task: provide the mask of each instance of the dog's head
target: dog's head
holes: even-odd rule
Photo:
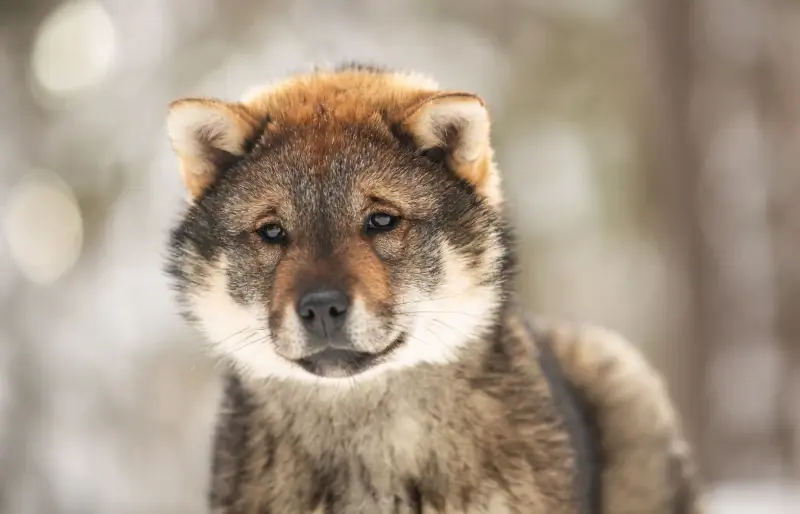
[[[506,226],[502,218],[499,179],[492,155],[489,115],[482,99],[468,93],[439,91],[433,83],[411,75],[353,67],[298,76],[256,92],[237,104],[211,99],[183,99],[171,103],[167,127],[190,197],[188,210],[172,234],[169,272],[174,279],[184,316],[203,330],[214,352],[231,360],[244,372],[258,377],[304,380],[365,378],[388,369],[453,362],[459,353],[491,330],[504,297],[509,256]]]

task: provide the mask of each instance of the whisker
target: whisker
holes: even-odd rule
[[[446,323],[443,320],[435,319],[430,320],[436,323],[445,328],[453,331],[465,338],[469,338],[470,336],[462,331],[460,327],[456,327]]]
[[[238,348],[232,351],[240,351],[251,346],[255,344],[259,344],[260,343],[265,342],[265,340],[257,339],[256,340],[252,340],[247,342],[243,344]]]
[[[236,345],[231,351],[239,351],[253,344],[261,342],[267,341],[267,338],[259,334],[254,332],[245,338]]]
[[[241,329],[219,340],[220,341],[209,343],[213,345],[218,345],[223,343],[232,338],[241,334],[247,330],[250,330],[250,327],[245,327]]]
[[[398,314],[410,315],[419,314],[439,314],[448,315],[450,314],[474,317],[474,313],[469,313],[457,311],[448,311],[446,310],[442,311],[424,310],[419,311],[399,311]]]
[[[425,302],[442,300],[456,298],[463,295],[467,293],[471,288],[465,288],[453,294],[444,296],[429,298],[425,298],[417,300],[413,300],[404,302],[400,302],[393,304],[396,306],[406,305]]]
[[[406,328],[398,326],[399,325],[389,324],[390,328],[395,329],[401,332],[404,336],[412,339],[423,344],[427,344],[430,342],[423,339],[408,332]],[[443,342],[440,337],[428,327],[424,327],[430,332],[432,336],[437,337],[440,343],[444,343]]]
[[[433,318],[428,321],[436,323],[440,326],[448,330],[450,330],[465,338],[471,337],[459,328],[447,323],[439,319]],[[431,333],[431,334],[439,339],[439,342],[443,342],[440,335],[435,332],[428,324],[423,327]],[[442,314],[457,314],[468,315],[470,314],[453,311],[449,312],[442,312]]]
[[[203,340],[201,345],[197,348],[195,353],[199,355],[208,355],[208,349],[219,346],[232,339],[243,335],[245,339],[251,336],[252,328],[250,327],[245,327],[226,336],[215,341]]]

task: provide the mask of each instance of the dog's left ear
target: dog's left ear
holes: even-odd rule
[[[486,198],[492,205],[498,205],[502,201],[499,185],[500,179],[493,161],[493,153],[490,137],[490,116],[483,100],[474,94],[458,92],[442,92],[429,97],[413,107],[407,112],[401,125],[404,131],[411,135],[417,148],[421,151],[438,150],[442,151],[447,165],[460,177],[474,186],[477,192]]]

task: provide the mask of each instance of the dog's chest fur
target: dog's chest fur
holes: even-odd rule
[[[524,347],[498,343],[484,355],[447,367],[416,369],[374,380],[349,390],[299,384],[246,384],[231,378],[217,440],[211,501],[215,514],[322,513],[570,514],[579,512],[575,498],[574,453],[537,362]]]

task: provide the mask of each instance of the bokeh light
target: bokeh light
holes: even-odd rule
[[[33,74],[38,84],[49,93],[59,97],[72,95],[98,83],[107,75],[113,64],[116,51],[116,39],[114,26],[108,13],[99,2],[88,0],[78,0],[62,4],[48,16],[39,28],[31,58]]]
[[[83,238],[83,226],[81,213],[75,197],[69,187],[57,176],[51,173],[38,171],[29,175],[13,187],[3,213],[2,221],[10,255],[24,276],[33,283],[48,284],[54,282],[74,265],[80,255]]]

